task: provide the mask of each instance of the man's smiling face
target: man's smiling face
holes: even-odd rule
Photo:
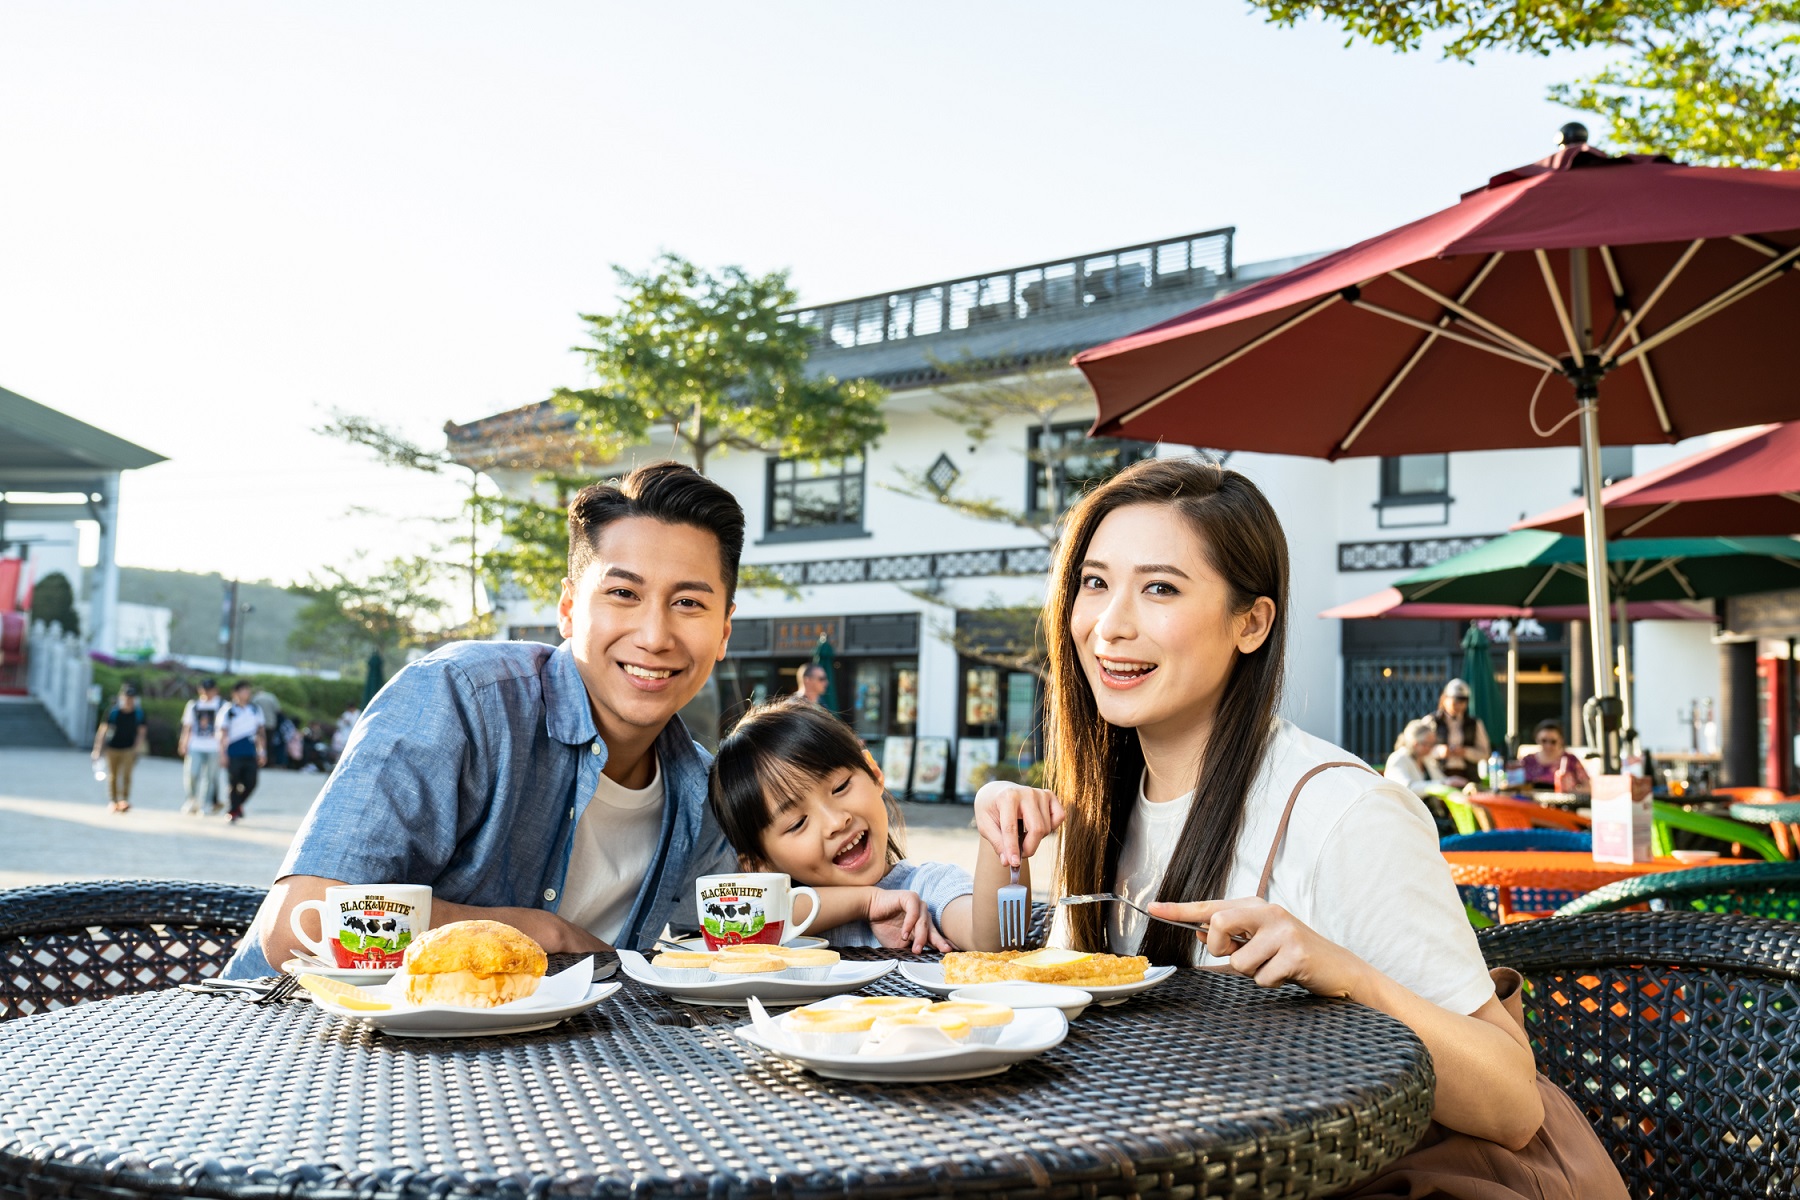
[[[728,648],[731,606],[722,572],[719,539],[707,529],[630,516],[607,524],[594,537],[594,552],[579,579],[565,580],[558,609],[560,633],[569,640],[604,740],[657,731],[696,695]]]

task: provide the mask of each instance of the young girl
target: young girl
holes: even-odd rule
[[[848,727],[830,713],[811,704],[783,700],[750,711],[720,744],[712,769],[711,805],[716,818],[747,869],[776,871],[819,890],[821,912],[810,928],[815,932],[829,931],[833,945],[911,949],[998,948],[996,889],[1011,878],[990,846],[982,849],[976,880],[956,865],[905,860],[897,833],[898,814],[889,808],[881,770]],[[979,917],[972,909],[977,890],[988,898]]]
[[[1270,987],[1286,983],[1375,1007],[1408,1025],[1432,1053],[1436,1069],[1435,1135],[1362,1195],[1531,1196],[1549,1178],[1573,1183],[1548,1194],[1623,1198],[1623,1184],[1579,1110],[1536,1072],[1530,1044],[1498,994],[1437,845],[1437,829],[1415,795],[1275,715],[1284,666],[1288,578],[1286,540],[1269,502],[1245,476],[1193,458],[1141,461],[1090,492],[1071,512],[1053,564],[1044,622],[1050,633],[1047,707],[1049,790],[991,783],[977,796],[977,826],[1004,862],[1020,863],[1069,812],[1060,840],[1059,888],[1072,893],[1118,892],[1170,919],[1211,925],[1207,935],[1147,920],[1119,904],[1060,909],[1052,944],[1228,969]]]

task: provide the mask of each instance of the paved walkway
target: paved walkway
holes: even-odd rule
[[[271,882],[298,825],[326,778],[320,774],[265,769],[240,824],[230,825],[223,816],[182,816],[181,764],[173,759],[144,758],[136,765],[130,811],[118,815],[108,810],[105,784],[97,781],[85,751],[9,748],[0,752],[0,888],[83,879],[146,877],[193,879],[264,886]],[[957,805],[905,805],[906,843],[910,858],[957,862],[972,870],[977,847],[969,808]],[[1050,855],[1041,852],[1039,891],[1048,882]]]

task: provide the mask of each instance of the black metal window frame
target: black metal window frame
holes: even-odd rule
[[[1377,507],[1423,504],[1446,504],[1452,501],[1449,488],[1450,466],[1447,453],[1383,457],[1380,462],[1380,491]],[[1401,483],[1402,461],[1406,458],[1436,458],[1442,460],[1443,485],[1441,489],[1428,492],[1403,490]]]
[[[1635,472],[1635,446],[1601,446],[1600,451],[1600,470],[1603,486],[1609,486],[1624,479],[1632,477]],[[1581,496],[1584,491],[1578,462],[1577,477],[1572,490],[1572,495]]]
[[[865,524],[867,464],[866,454],[831,460],[811,460],[770,457],[767,461],[765,481],[765,532],[761,540],[764,544],[866,537],[870,536]],[[836,521],[777,522],[778,493],[785,487],[791,490],[796,484],[836,479],[839,485]],[[800,470],[821,467],[817,474],[800,475]],[[793,512],[792,494],[788,509]]]
[[[1156,455],[1157,443],[1115,438],[1086,438],[1085,431],[1090,425],[1083,421],[1053,423],[1048,432],[1054,437],[1073,433],[1082,435],[1081,440],[1092,446],[1096,455],[1111,452],[1116,457],[1111,469],[1102,474],[1088,474],[1078,477],[1064,476],[1064,493],[1052,515],[1044,502],[1049,487],[1048,464],[1038,461],[1036,456],[1041,450],[1045,429],[1040,425],[1029,426],[1027,442],[1026,508],[1035,517],[1050,515],[1061,516],[1087,489],[1117,473],[1131,464]]]

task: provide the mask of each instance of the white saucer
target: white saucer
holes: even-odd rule
[[[351,969],[341,968],[310,956],[297,956],[282,963],[282,970],[291,975],[311,974],[358,986],[371,986],[384,983],[397,973],[398,968]]]
[[[752,1024],[736,1028],[736,1036],[769,1055],[801,1064],[822,1077],[871,1082],[928,1082],[977,1078],[1002,1073],[1015,1063],[1040,1055],[1060,1044],[1067,1037],[1068,1021],[1054,1008],[1019,1010],[995,1044],[966,1045],[891,1057],[822,1054],[798,1049],[789,1044],[772,1040]]]
[[[638,952],[622,949],[618,951],[621,968],[629,978],[683,1002],[745,1008],[750,997],[756,997],[766,1005],[782,1007],[797,1006],[860,989],[891,972],[896,966],[895,960],[839,961],[826,979],[799,979],[770,974],[743,976],[737,979],[687,984],[671,983]]]
[[[330,998],[308,993],[309,999],[322,1010],[349,1021],[365,1024],[392,1036],[426,1038],[455,1038],[497,1036],[543,1030],[603,1001],[621,988],[621,983],[591,983],[594,960],[590,957],[544,980],[531,997],[492,1008],[472,1008],[439,1004],[417,1005],[408,1002],[397,982],[368,989],[377,997],[394,1005],[390,1010],[349,1009],[332,1002]]]
[[[787,948],[826,948],[830,945],[826,938],[803,935],[794,938],[783,944]],[[710,952],[703,937],[688,938],[677,943],[686,949],[699,952]]]
[[[1091,996],[1094,1002],[1103,1004],[1122,999],[1154,987],[1174,974],[1177,968],[1172,965],[1149,966],[1143,980],[1128,984],[1108,986],[1081,986],[1079,990]],[[942,962],[908,962],[900,962],[900,973],[908,980],[938,995],[948,996],[953,991],[974,985],[945,983]],[[1017,986],[1028,987],[1062,986],[1017,981]]]

